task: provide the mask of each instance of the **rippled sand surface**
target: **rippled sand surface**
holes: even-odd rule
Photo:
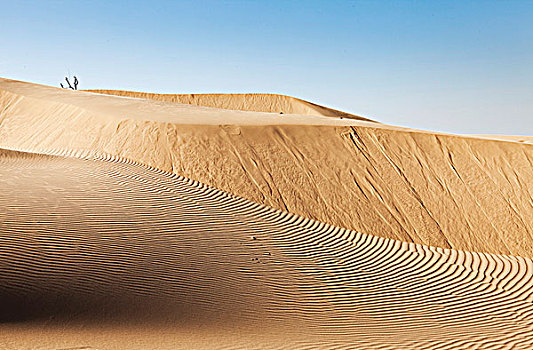
[[[123,132],[102,124],[101,133],[94,137],[95,129],[69,128],[59,124],[57,137],[37,135],[28,120],[45,126],[55,112],[56,121],[75,109],[61,90],[8,82],[32,91],[16,98],[5,91],[0,112],[0,135],[4,135],[0,156],[0,349],[147,349],[233,348],[448,349],[531,349],[533,345],[533,261],[528,257],[533,203],[529,190],[531,145],[520,142],[441,135],[357,123],[373,123],[326,115],[323,119],[346,125],[319,125],[300,132],[323,132],[335,143],[334,135],[349,129],[353,134],[346,136],[354,149],[346,161],[353,171],[352,181],[341,187],[331,178],[329,198],[320,183],[306,191],[300,189],[306,182],[289,181],[279,190],[285,200],[291,192],[305,212],[262,203],[238,192],[251,181],[232,171],[231,156],[242,155],[244,164],[258,158],[245,158],[242,140],[227,153],[228,165],[222,162],[206,167],[177,151],[192,147],[190,142],[155,154],[138,150],[148,141],[138,135],[147,129],[128,127],[130,134],[119,147],[104,143]],[[471,230],[454,236],[453,217],[446,223],[443,244],[423,245],[408,235],[403,240],[388,231],[364,232],[330,224],[334,215],[317,222],[310,213],[342,211],[362,222],[380,216],[379,205],[368,205],[378,196],[385,207],[401,196],[417,196],[425,211],[405,204],[396,209],[406,223],[418,216],[431,215],[438,222],[446,213],[431,208],[447,209],[453,199]],[[297,126],[265,126],[263,143],[247,143],[259,158],[277,131],[294,130],[284,136],[291,154],[301,149],[290,179],[297,174],[311,182],[314,177],[304,169],[320,170],[308,144],[298,139]],[[203,130],[214,138],[204,143],[222,146],[222,141],[253,135],[251,128],[225,125]],[[419,177],[407,158],[392,151],[404,140],[413,140],[421,146],[412,156],[427,166],[420,171],[431,176]],[[79,109],[68,123],[115,119],[86,109],[100,95],[73,95],[88,106]],[[437,171],[441,160],[423,140],[427,137],[443,144],[455,169]],[[348,202],[349,211],[326,201],[351,193],[356,188],[367,200]],[[357,155],[375,168],[365,174],[374,189],[358,182],[365,172],[349,162]],[[470,156],[462,158],[461,149],[469,148],[485,173],[468,172]],[[41,90],[67,100],[47,111]],[[196,168],[200,174],[213,172],[211,180],[199,182],[181,174]],[[489,220],[495,233],[477,243],[475,233]],[[412,223],[422,240],[431,240],[431,225]],[[434,186],[430,179],[439,179],[446,189],[431,196],[419,189]],[[167,154],[174,154],[175,167],[155,166],[148,160],[164,160]],[[460,244],[480,244],[478,252],[448,248]],[[505,249],[522,249],[519,256],[490,254]],[[285,156],[280,150],[270,156],[286,168]],[[16,140],[24,123],[32,138]],[[386,180],[390,165],[403,180]],[[200,130],[175,125],[176,130],[183,128],[201,140]],[[383,149],[381,157],[392,160],[382,168],[376,151]],[[265,168],[251,166],[244,171],[266,174]],[[321,151],[332,158],[340,157],[333,148]],[[199,146],[196,150],[207,157],[209,148]],[[406,183],[412,186],[411,192],[400,192]],[[479,198],[485,185],[487,203]],[[272,183],[277,173],[269,164]],[[224,187],[212,184],[225,177]],[[509,180],[504,186],[498,175]],[[130,158],[119,153],[131,151]],[[479,209],[486,217],[476,217]],[[459,198],[461,187],[467,192]]]

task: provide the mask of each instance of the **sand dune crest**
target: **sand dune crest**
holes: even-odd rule
[[[172,174],[110,157],[103,159],[81,159],[46,156],[2,150],[0,154],[1,216],[0,294],[5,305],[33,306],[23,314],[24,319],[12,320],[12,309],[3,309],[0,340],[5,343],[18,336],[18,344],[25,344],[25,330],[16,323],[24,321],[37,327],[44,321],[48,326],[40,330],[45,339],[55,339],[56,344],[94,348],[124,348],[112,342],[122,338],[119,325],[116,337],[106,338],[97,335],[99,327],[109,327],[113,323],[135,329],[147,321],[153,348],[199,347],[209,340],[199,328],[207,329],[218,337],[217,347],[304,348],[320,347],[394,349],[529,348],[532,342],[533,308],[533,263],[530,259],[441,249],[381,238],[335,227],[257,204]],[[83,323],[85,331],[57,333],[62,325]],[[144,348],[142,331],[128,341],[128,348]],[[45,305],[41,311],[35,305]]]
[[[87,91],[102,94],[139,98],[201,106],[232,110],[275,113],[308,115],[323,116],[339,118],[345,118],[357,120],[372,121],[370,119],[336,110],[322,106],[300,99],[288,96],[272,94],[206,94],[160,94],[113,90],[85,90]]]
[[[0,83],[0,146],[31,151],[67,150],[96,154],[112,154],[184,176],[262,204],[335,225],[383,237],[448,248],[527,256],[533,251],[533,146],[523,142],[507,142],[483,138],[465,137],[398,128],[376,123],[329,116],[236,111],[144,99],[134,99],[63,90],[3,79]],[[237,108],[268,107],[261,95],[255,100],[250,96],[202,95],[204,99],[190,102]],[[116,92],[122,94],[165,99],[167,95]],[[168,95],[170,101],[178,95]]]

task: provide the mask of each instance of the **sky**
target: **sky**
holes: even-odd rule
[[[82,89],[101,88],[166,93],[263,92],[289,95],[391,124],[429,130],[470,134],[500,134],[533,135],[533,1],[184,1],[11,1],[0,0],[0,77],[58,86],[65,75],[77,75]]]

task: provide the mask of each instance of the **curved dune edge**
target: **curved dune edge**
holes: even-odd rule
[[[533,136],[508,135],[473,135],[476,137],[481,138],[494,139],[494,140],[509,141],[516,142],[529,144],[533,144]]]
[[[342,118],[375,122],[370,119],[318,105],[307,101],[289,96],[273,94],[250,93],[242,94],[162,94],[115,90],[111,90],[93,89],[84,91],[108,95],[139,98],[200,106],[232,110],[275,113],[311,115]]]
[[[133,99],[71,91],[0,79],[0,146],[31,151],[67,150],[84,151],[94,154],[112,154],[184,176],[262,204],[338,226],[384,237],[446,248],[528,256],[533,252],[533,147],[528,144],[449,135],[398,128],[364,121],[327,117],[223,110],[168,102]]]
[[[3,247],[0,257],[0,297],[4,306],[0,312],[0,344],[7,349],[34,347],[38,331],[40,348],[122,349],[165,348],[170,349],[198,347],[237,348],[276,348],[455,349],[529,349],[533,341],[533,260],[525,258],[443,249],[376,237],[336,227],[263,206],[176,175],[112,156],[78,159],[1,150],[0,155],[0,181],[3,191],[0,197],[0,237]]]

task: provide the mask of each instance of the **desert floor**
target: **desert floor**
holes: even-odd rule
[[[286,96],[262,94],[162,95],[121,91],[71,91],[0,78],[0,349],[189,349],[193,348],[294,349],[533,349],[533,137],[454,135],[395,127]]]

